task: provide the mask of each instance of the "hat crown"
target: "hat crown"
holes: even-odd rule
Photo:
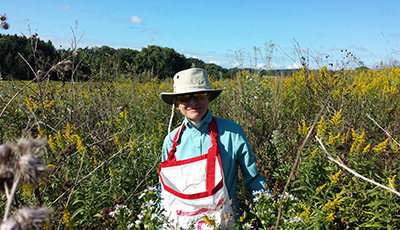
[[[177,73],[174,77],[174,93],[183,93],[196,92],[204,90],[204,91],[211,90],[211,88],[207,74],[205,70],[197,68],[190,68],[192,69],[185,70]]]

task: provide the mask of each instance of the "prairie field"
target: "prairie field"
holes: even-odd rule
[[[273,229],[279,217],[279,224],[278,229],[396,229],[400,224],[399,176],[400,150],[398,142],[400,135],[400,68],[396,67],[373,70],[366,69],[333,71],[323,67],[319,70],[311,70],[304,68],[286,77],[261,76],[257,71],[239,70],[233,78],[222,78],[210,76],[213,88],[226,88],[219,97],[209,105],[213,115],[233,120],[242,126],[257,157],[259,172],[267,178],[270,194],[257,193],[253,204],[240,179],[238,190],[242,214],[237,227],[241,224],[243,229]],[[73,79],[65,82],[53,81],[43,78],[39,81],[0,81],[0,143],[10,143],[21,138],[48,138],[42,157],[48,170],[37,186],[20,183],[17,188],[11,211],[21,207],[50,207],[54,212],[45,225],[45,229],[154,229],[166,222],[157,204],[158,170],[163,142],[168,130],[171,108],[159,99],[159,93],[173,90],[171,79],[160,80],[148,73],[139,81],[123,75],[115,77],[113,81],[97,80],[78,81]],[[176,110],[172,128],[178,127],[183,118]],[[354,175],[353,171],[383,186],[383,188]],[[3,213],[7,197],[2,193]],[[211,227],[213,218],[204,216]],[[282,211],[279,216],[280,199]]]

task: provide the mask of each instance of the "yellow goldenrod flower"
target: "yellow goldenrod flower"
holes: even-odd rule
[[[319,123],[317,127],[317,136],[321,138],[325,135],[325,133],[327,126],[325,122],[324,121],[323,117],[322,115]]]
[[[365,131],[363,130],[361,135],[358,135],[354,129],[352,129],[352,134],[354,142],[353,143],[350,150],[351,153],[358,151],[359,152],[363,149],[365,141]]]
[[[78,135],[74,134],[73,136],[72,134],[72,138],[76,141],[76,146],[77,150],[81,153],[83,153],[84,149],[84,146],[81,139]]]
[[[44,110],[45,108],[46,110],[50,108],[51,108],[51,107],[55,102],[56,104],[56,101],[52,101],[47,100],[43,101]]]
[[[329,222],[332,222],[335,218],[335,216],[333,212],[331,213],[330,213],[326,216],[326,220]]]
[[[317,148],[312,152],[311,153],[309,159],[310,162],[312,162],[312,161],[315,157],[318,150],[318,148]]]
[[[341,115],[342,117],[342,109],[339,110],[341,111],[339,111],[334,115],[330,121],[330,122],[333,126],[338,127],[342,122]]]
[[[376,154],[380,154],[382,152],[386,150],[387,144],[389,140],[389,138],[386,139],[386,140],[380,143],[373,148],[373,150]]]
[[[366,153],[370,151],[371,144],[368,144],[364,149],[362,153]]]
[[[56,144],[58,148],[62,149],[63,147],[63,143],[61,131],[59,130],[56,135]]]
[[[216,223],[216,219],[215,216],[210,216],[204,215],[203,219],[205,223],[207,226],[208,227],[215,227]]]
[[[311,214],[310,209],[312,207],[306,206],[306,204],[302,202],[300,202],[300,205],[303,210],[305,210],[298,216],[301,218],[306,222],[310,221],[309,220],[309,218]]]
[[[68,122],[67,124],[64,128],[64,133],[63,135],[66,140],[71,143],[72,142],[74,141],[72,136],[72,132],[73,133],[75,129],[75,125],[73,125],[71,126]]]
[[[93,165],[95,169],[98,165],[98,161],[97,163],[96,157],[94,157],[93,161]]]
[[[114,137],[114,141],[115,143],[119,143],[119,139],[117,135],[115,133]]]
[[[33,195],[33,186],[25,183],[22,183],[23,190],[22,199],[26,202],[28,202]]]
[[[340,173],[341,173],[341,170],[338,171],[340,172],[338,172],[332,176],[330,178],[332,184],[336,184],[338,182]]]
[[[75,229],[73,228],[77,225],[74,222],[73,217],[72,219],[69,211],[65,205],[64,206],[64,213],[62,219],[62,224],[64,224],[66,229]]]
[[[34,102],[32,101],[30,97],[26,97],[26,105],[28,108],[28,109],[32,111],[38,107],[38,105]]]
[[[339,196],[336,196],[335,200],[331,201],[327,201],[329,202],[325,204],[322,210],[324,212],[328,212],[335,209],[335,208],[339,206],[338,200],[339,198]]]
[[[317,194],[321,191],[326,187],[327,183],[324,184],[316,189],[316,194]]]
[[[392,189],[395,189],[395,179],[396,175],[395,175],[391,178],[386,178],[389,180],[389,184],[388,187]]]
[[[299,134],[303,136],[307,135],[309,130],[311,127],[312,126],[307,126],[305,121],[303,118],[302,123],[302,125],[298,124],[298,130]]]
[[[38,127],[38,137],[43,136],[44,136],[44,132],[41,128],[39,124]]]
[[[339,145],[339,143],[341,139],[341,135],[339,132],[335,137],[331,132],[329,137],[328,141],[329,139],[329,144],[333,146],[335,146]]]
[[[48,143],[51,151],[55,154],[57,150],[56,151],[57,147],[57,146],[54,139],[52,135],[50,134],[48,139]]]

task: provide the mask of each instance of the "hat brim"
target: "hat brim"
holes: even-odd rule
[[[200,90],[192,90],[189,92],[171,93],[161,93],[160,96],[161,100],[166,103],[170,105],[172,105],[174,101],[175,96],[180,95],[192,93],[195,93],[206,92],[210,94],[210,102],[214,100],[215,98],[219,96],[219,94],[225,89],[212,89],[206,90],[202,89]]]

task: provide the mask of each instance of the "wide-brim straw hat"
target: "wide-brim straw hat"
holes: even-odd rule
[[[175,96],[180,95],[192,93],[208,92],[210,95],[210,101],[214,100],[224,89],[212,89],[210,85],[207,72],[203,69],[197,68],[186,69],[175,74],[174,79],[174,83],[173,87],[174,91],[173,93],[169,93],[165,92],[160,94],[161,100],[168,104],[173,105]]]

